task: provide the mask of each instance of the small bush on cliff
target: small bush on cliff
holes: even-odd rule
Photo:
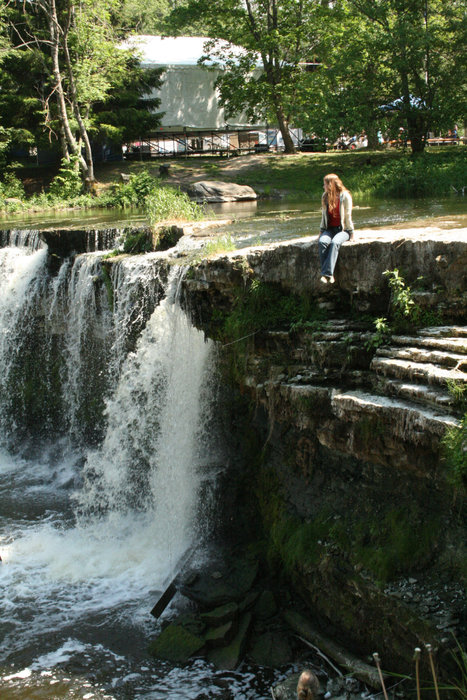
[[[391,291],[390,308],[396,330],[400,330],[404,329],[409,325],[413,326],[418,323],[420,316],[420,309],[415,303],[412,297],[411,289],[400,274],[397,268],[393,270],[387,270],[383,273],[388,279],[389,286]]]
[[[447,468],[447,480],[456,490],[464,494],[467,494],[467,412],[458,427],[454,427],[447,430],[442,440],[442,449]]]
[[[275,285],[254,280],[237,298],[233,310],[225,320],[224,327],[225,336],[230,340],[234,340],[246,334],[267,329],[289,328],[298,326],[308,321],[316,321],[323,317],[323,312],[312,306],[309,299],[292,294],[286,294],[280,287]]]

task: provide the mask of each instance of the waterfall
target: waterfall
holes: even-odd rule
[[[107,429],[102,447],[89,453],[84,470],[84,487],[77,496],[82,521],[97,513],[143,511],[150,520],[154,547],[159,551],[161,558],[175,561],[190,544],[199,482],[199,466],[206,461],[207,436],[202,434],[208,406],[203,405],[203,388],[206,383],[212,344],[205,341],[202,333],[193,328],[176,300],[180,270],[174,269],[169,280],[167,296],[152,314],[133,352],[125,359],[118,384],[106,407]]]
[[[17,452],[25,435],[35,445],[34,460],[30,461],[31,449],[16,458],[0,454],[8,473],[17,474],[10,484],[21,483],[22,493],[44,491],[44,500],[58,500],[64,513],[22,526],[2,553],[11,591],[17,583],[15,567],[22,573],[38,606],[37,618],[46,628],[62,626],[76,615],[136,601],[146,612],[154,600],[146,598],[149,590],[159,590],[195,537],[201,470],[211,458],[205,426],[210,414],[209,383],[213,344],[194,328],[177,302],[183,270],[173,265],[168,279],[165,255],[154,254],[112,263],[110,273],[101,253],[89,253],[65,259],[54,275],[47,267],[47,249],[18,248],[0,248],[0,379],[3,397],[8,397],[15,380],[19,386],[13,398],[1,398],[1,427],[10,426],[11,440],[5,445]],[[73,611],[69,611],[69,592],[60,604],[64,583],[76,587]],[[54,461],[47,475],[48,452],[36,447],[55,441]],[[23,638],[16,629],[15,645]],[[101,430],[92,430],[100,420]],[[68,436],[64,451],[63,436]]]
[[[47,250],[44,248],[36,250],[24,247],[0,247],[0,427],[3,440],[8,438],[16,430],[16,423],[32,404],[26,395],[25,383],[33,372],[39,369],[33,367],[34,362],[33,355],[34,351],[32,333],[33,317],[41,313],[36,307],[37,299],[41,297],[46,277],[46,262]],[[34,407],[33,409],[28,420],[35,420]]]
[[[44,244],[40,238],[38,230],[18,229],[12,229],[10,230],[0,230],[0,247],[24,247],[29,248],[34,251],[46,246]]]

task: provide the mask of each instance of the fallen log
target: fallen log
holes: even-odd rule
[[[194,558],[195,550],[193,549],[190,553],[184,552],[177,562],[173,569],[174,573],[168,584],[151,610],[150,614],[157,619],[164,611],[169,604],[179,588],[182,575],[189,567]]]
[[[335,643],[314,629],[310,622],[297,612],[293,610],[284,610],[281,614],[284,620],[295,632],[315,646],[321,651],[331,658],[340,666],[360,680],[373,688],[377,689],[381,689],[381,681],[377,670]]]

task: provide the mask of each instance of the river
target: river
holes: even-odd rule
[[[258,699],[270,697],[270,684],[291,670],[242,667],[236,672],[221,672],[199,659],[182,669],[151,658],[146,647],[160,626],[148,613],[169,580],[182,553],[196,545],[199,562],[207,555],[203,544],[204,518],[203,503],[220,460],[215,441],[206,429],[215,410],[215,349],[189,322],[176,302],[181,269],[174,271],[168,281],[159,273],[162,254],[156,253],[122,261],[111,278],[114,312],[110,313],[105,288],[95,291],[101,253],[87,254],[64,262],[55,276],[47,270],[46,250],[36,237],[25,244],[0,249],[0,522],[1,636],[0,668],[2,700],[73,698],[148,698],[156,700],[218,698]],[[220,234],[232,236],[239,246],[311,233],[319,227],[319,204],[262,203],[213,208],[213,216],[237,219],[221,228]],[[358,203],[354,215],[356,228],[408,224],[458,227],[466,224],[465,202],[459,197],[437,202]],[[111,212],[58,215],[55,226],[116,226],[129,221]],[[50,217],[32,221],[4,220],[1,228],[52,226]],[[128,219],[134,223],[143,219],[135,212]],[[173,606],[183,606],[183,600],[176,597]]]
[[[227,233],[237,240],[239,247],[252,241],[264,242],[307,235],[319,232],[320,216],[320,200],[293,201],[288,200],[266,200],[220,204],[212,204],[207,207],[208,218],[232,220],[220,230],[223,234]],[[353,220],[356,228],[374,228],[410,226],[430,226],[442,228],[461,228],[467,226],[467,201],[463,196],[454,196],[437,199],[385,200],[370,198],[354,198]],[[57,227],[86,228],[116,228],[147,223],[143,212],[136,210],[119,210],[91,209],[64,212],[59,210],[50,212],[0,217],[0,229],[45,228]]]
[[[220,462],[212,441],[213,379],[215,375],[215,348],[190,323],[176,302],[182,268],[174,268],[168,281],[159,278],[162,255],[156,253],[125,260],[113,272],[114,313],[109,312],[104,286],[98,293],[95,283],[101,254],[86,254],[64,262],[56,275],[48,273],[46,248],[28,238],[28,246],[0,248],[0,501],[1,655],[1,699],[60,698],[269,698],[269,685],[281,673],[259,668],[225,674],[199,659],[182,669],[151,659],[146,647],[161,627],[149,612],[173,575],[176,563],[187,549],[195,547],[199,561],[204,558],[203,533],[210,524],[205,522],[203,500],[209,495],[211,472]],[[160,305],[153,290],[162,287],[165,291]],[[173,606],[180,607],[184,600],[175,598]]]

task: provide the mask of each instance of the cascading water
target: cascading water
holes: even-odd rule
[[[46,248],[7,247],[0,250],[0,500],[2,511],[0,527],[1,580],[0,617],[2,698],[128,698],[195,698],[208,687],[210,697],[220,697],[223,691],[217,683],[217,673],[201,660],[193,663],[180,695],[180,673],[147,656],[146,642],[156,626],[148,613],[184,552],[196,542],[201,514],[196,504],[203,471],[216,462],[206,430],[211,403],[209,393],[213,347],[191,324],[176,301],[181,269],[173,268],[167,281],[167,261],[159,254],[124,260],[106,270],[102,254],[86,254],[65,260],[54,276],[49,271]],[[241,694],[252,680],[247,674],[232,674],[230,685],[239,692],[233,697],[260,697]]]

